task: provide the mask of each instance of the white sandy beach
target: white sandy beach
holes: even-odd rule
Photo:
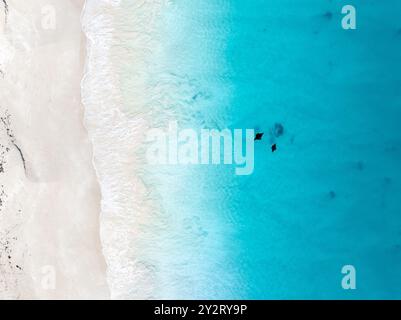
[[[80,16],[84,4],[84,0],[7,0],[8,15],[6,20],[3,3],[0,3],[0,68],[2,72],[0,76],[0,115],[2,119],[0,126],[0,299],[68,299],[109,298],[109,292],[106,279],[106,265],[99,236],[100,192],[92,160],[92,148],[84,124],[84,110],[81,100],[80,82],[83,76],[86,53],[84,35],[81,30]],[[55,29],[51,28],[52,22],[51,18],[52,10],[56,13]]]

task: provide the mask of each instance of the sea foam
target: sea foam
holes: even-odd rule
[[[94,147],[94,161],[102,193],[101,232],[104,253],[108,266],[108,278],[113,298],[220,298],[233,296],[227,293],[228,283],[233,280],[225,265],[224,238],[225,231],[220,227],[218,209],[211,207],[207,197],[216,198],[210,187],[215,179],[209,170],[216,171],[216,169],[182,167],[174,168],[167,166],[153,167],[145,162],[146,133],[152,128],[164,127],[171,120],[179,121],[183,126],[202,127],[206,125],[218,126],[219,117],[210,118],[210,113],[200,111],[218,86],[205,86],[204,71],[199,66],[198,59],[205,61],[210,72],[224,65],[218,61],[220,53],[212,47],[209,40],[205,39],[193,47],[189,37],[201,38],[205,35],[202,30],[197,34],[187,33],[192,22],[186,15],[189,6],[180,6],[168,1],[87,1],[82,20],[84,30],[89,41],[86,75],[82,83],[83,99],[85,107],[85,122]],[[227,88],[222,87],[214,106],[223,108],[228,103],[224,99]]]

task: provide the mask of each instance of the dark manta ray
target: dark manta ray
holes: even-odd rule
[[[256,133],[255,140],[255,141],[259,141],[262,140],[264,133]]]

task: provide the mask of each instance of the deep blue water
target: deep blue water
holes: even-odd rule
[[[264,139],[255,146],[255,172],[249,176],[235,176],[232,168],[211,166],[195,168],[166,169],[175,174],[159,189],[166,210],[174,217],[176,229],[169,230],[177,240],[187,231],[185,241],[176,240],[181,249],[170,253],[170,261],[164,266],[168,272],[180,266],[172,281],[178,288],[174,297],[205,298],[284,299],[304,298],[311,299],[401,298],[401,169],[401,133],[399,126],[401,115],[401,3],[397,0],[343,1],[306,0],[302,1],[285,0],[219,1],[176,0],[165,15],[164,48],[166,55],[160,66],[154,66],[155,74],[167,75],[181,90],[176,102],[182,125],[215,128],[252,128],[265,133]],[[357,12],[357,30],[343,30],[341,26],[341,7],[347,4],[355,5]],[[357,290],[343,290],[341,286],[341,267],[349,264],[355,266],[357,274]],[[284,127],[283,136],[273,137],[271,132],[276,123]],[[277,143],[278,150],[272,154],[270,146]],[[175,181],[178,185],[174,191],[167,191]],[[193,268],[193,262],[202,265],[198,271]],[[178,285],[179,280],[188,284]]]
[[[233,208],[232,213],[238,221],[233,241],[238,241],[238,264],[243,266],[249,288],[246,298],[401,298],[401,249],[400,160],[401,134],[398,127],[401,116],[401,37],[399,32],[401,23],[401,3],[397,1],[352,1],[357,10],[357,30],[342,30],[341,25],[341,4],[337,1],[281,1],[233,1],[232,26],[225,58],[230,66],[229,77],[235,88],[230,108],[231,125],[235,127],[257,127],[266,132],[277,122],[285,127],[285,135],[277,139],[278,151],[272,155],[265,144],[258,145],[255,175],[246,178],[236,177],[235,199],[238,206]],[[357,290],[349,292],[340,288],[341,266],[353,264],[357,271]]]

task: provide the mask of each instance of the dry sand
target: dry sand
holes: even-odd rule
[[[0,115],[2,119],[0,128],[0,298],[67,299],[108,298],[109,294],[106,279],[106,265],[102,252],[99,233],[100,192],[92,162],[92,147],[83,123],[84,111],[81,101],[80,84],[83,74],[85,58],[85,44],[80,22],[84,0],[7,0],[8,15],[6,20],[4,6],[0,0],[0,70]],[[55,29],[51,28],[53,10],[56,24]]]

